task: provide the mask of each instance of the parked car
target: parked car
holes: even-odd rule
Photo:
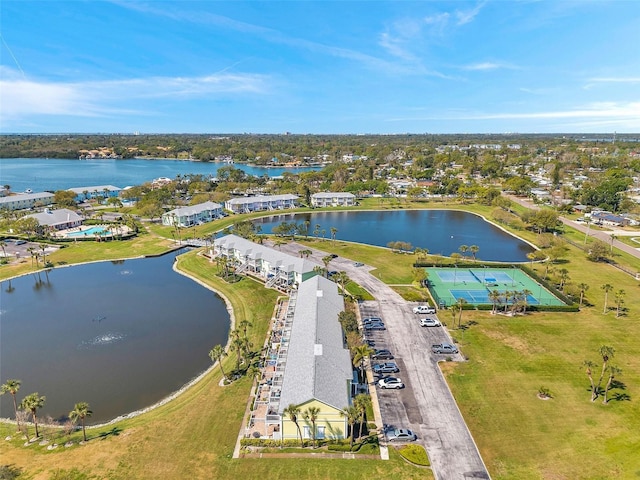
[[[355,262],[353,265],[356,267],[360,267],[364,266],[364,263],[359,262]]]
[[[440,327],[441,325],[440,321],[436,319],[430,318],[425,318],[420,320],[420,326],[425,327]]]
[[[394,377],[388,377],[378,380],[378,386],[383,389],[401,389],[405,386],[401,379]]]
[[[416,441],[417,437],[411,430],[407,429],[400,428],[396,428],[386,433],[388,442],[395,442]]]
[[[371,356],[372,361],[373,360],[390,360],[394,358],[394,357],[388,349],[377,349]]]
[[[380,322],[372,322],[364,325],[365,330],[371,331],[372,330],[386,330],[384,323]]]
[[[22,245],[27,243],[27,241],[25,240],[19,239],[14,241],[15,245]]]
[[[432,352],[438,354],[448,354],[446,353],[454,354],[458,353],[458,351],[457,347],[451,344],[447,343],[442,343],[440,344],[436,344],[432,345]]]
[[[435,314],[437,310],[433,307],[426,305],[420,305],[413,308],[413,312],[417,314]]]
[[[374,323],[383,323],[382,319],[379,317],[367,317],[362,320],[363,324]]]
[[[331,254],[328,256],[332,259],[338,258],[338,255],[336,254]]]
[[[373,372],[377,374],[395,373],[399,373],[399,369],[397,365],[393,362],[386,362],[381,364],[377,364],[373,366]]]

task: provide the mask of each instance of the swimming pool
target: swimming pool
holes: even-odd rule
[[[67,237],[79,237],[90,236],[98,234],[100,235],[107,234],[112,234],[109,230],[102,226],[95,226],[88,229],[76,232],[71,232],[66,234]]]

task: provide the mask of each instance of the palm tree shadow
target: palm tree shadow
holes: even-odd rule
[[[612,395],[611,399],[617,401],[631,401],[631,398],[629,394],[625,393],[616,393]]]
[[[100,432],[97,436],[97,438],[105,439],[110,436],[118,436],[122,431],[123,430],[119,427],[113,427],[112,429],[105,432]]]

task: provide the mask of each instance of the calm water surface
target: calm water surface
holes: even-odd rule
[[[212,364],[207,354],[214,345],[226,343],[230,322],[225,303],[216,293],[173,271],[175,253],[156,258],[96,263],[53,270],[0,283],[0,373],[2,382],[10,378],[22,379],[18,400],[35,391],[48,398],[39,416],[51,415],[54,419],[67,414],[78,401],[89,402],[93,413],[89,423],[98,423],[151,405],[177,390]],[[13,405],[10,395],[2,395],[0,407],[0,417],[13,417]]]
[[[448,256],[452,253],[458,252],[461,245],[477,245],[479,249],[476,258],[488,261],[517,262],[527,262],[526,254],[533,251],[533,247],[500,229],[476,215],[465,212],[449,210],[394,210],[392,211],[379,211],[325,212],[298,214],[285,214],[254,221],[261,226],[264,233],[271,233],[273,227],[284,221],[297,223],[310,222],[309,235],[313,235],[316,225],[325,230],[325,237],[330,238],[330,228],[337,228],[336,239],[387,247],[388,242],[402,241],[411,243],[414,247],[427,248],[430,253]]]
[[[10,185],[13,192],[23,192],[30,188],[33,192],[52,191],[89,186],[110,185],[122,188],[141,184],[159,177],[174,178],[178,175],[197,174],[215,177],[219,168],[229,165],[222,163],[161,159],[110,159],[98,160],[13,158],[15,159],[0,159],[0,185]],[[287,168],[273,167],[255,167],[242,164],[232,164],[234,168],[242,170],[250,175],[261,176],[280,176],[284,172],[296,173],[315,170],[320,167]]]

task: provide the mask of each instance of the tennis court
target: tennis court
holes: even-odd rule
[[[459,299],[464,299],[467,303],[476,305],[501,303],[505,304],[525,300],[528,305],[564,305],[564,303],[543,286],[530,277],[523,271],[516,267],[506,268],[482,268],[433,267],[427,268],[429,289],[439,307],[449,306],[457,303]],[[490,293],[494,291],[498,294]]]

